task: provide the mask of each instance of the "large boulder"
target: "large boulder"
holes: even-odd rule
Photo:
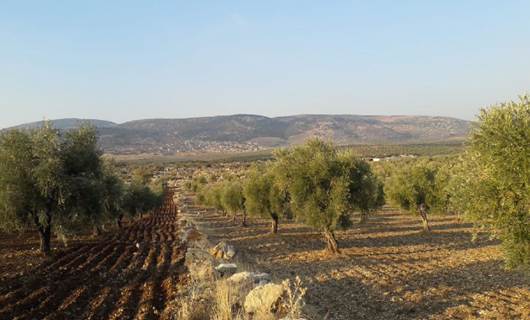
[[[286,292],[285,287],[280,284],[269,283],[264,285],[256,287],[249,292],[245,299],[244,306],[245,312],[252,314],[267,314],[274,313],[279,307],[282,298]]]

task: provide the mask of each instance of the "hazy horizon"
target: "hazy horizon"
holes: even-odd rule
[[[407,115],[446,116],[471,121],[481,108],[516,98],[530,89],[530,42],[530,24],[526,14],[530,9],[530,3],[485,1],[429,3],[421,1],[367,3],[359,1],[328,3],[317,3],[274,1],[262,3],[208,1],[199,3],[164,1],[154,3],[93,1],[89,2],[7,1],[0,6],[0,108],[0,129],[43,119],[82,118],[106,120],[118,123],[145,118],[183,118],[238,114],[255,114],[271,117],[304,114]]]

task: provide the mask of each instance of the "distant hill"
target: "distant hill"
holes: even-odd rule
[[[90,124],[98,128],[105,128],[114,127],[118,125],[113,122],[103,120],[89,119],[66,118],[64,119],[51,120],[48,122],[51,122],[55,128],[63,130],[69,129],[76,128],[83,124]],[[32,129],[42,127],[45,121],[38,121],[34,122],[22,124],[11,128],[10,129],[16,128],[21,129]]]
[[[63,119],[50,121],[57,128],[65,130],[77,127],[81,124],[89,122],[99,130],[101,145],[106,152],[120,154],[152,153],[157,154],[172,154],[176,152],[229,151],[242,151],[257,150],[270,147],[298,144],[311,137],[319,137],[332,140],[338,144],[378,144],[442,142],[462,139],[467,135],[470,125],[469,121],[446,117],[414,116],[373,116],[351,115],[299,115],[273,118],[257,115],[231,115],[180,119],[149,119],[132,121],[119,124],[103,120]],[[16,128],[34,128],[42,125],[42,121],[17,126]]]

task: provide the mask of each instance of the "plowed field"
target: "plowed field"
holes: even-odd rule
[[[166,302],[174,298],[183,270],[185,248],[179,243],[176,210],[172,200],[172,194],[168,192],[164,205],[148,217],[133,222],[121,230],[94,242],[77,243],[67,250],[61,251],[54,257],[39,264],[23,276],[13,276],[3,279],[0,288],[0,319],[160,319]]]

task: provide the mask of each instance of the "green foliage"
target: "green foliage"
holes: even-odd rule
[[[360,211],[363,213],[367,213],[383,206],[385,201],[384,196],[384,184],[374,173],[370,165],[365,161],[358,158],[350,151],[339,153],[339,159],[341,166],[340,172],[341,171],[348,187],[348,196],[350,203],[351,209]]]
[[[32,225],[37,228],[41,237],[41,249],[45,254],[49,252],[52,223],[65,223],[92,217],[99,214],[101,194],[99,190],[101,174],[101,154],[97,147],[96,133],[93,128],[86,126],[70,131],[63,136],[47,124],[43,128],[31,131],[11,130],[0,135],[0,197],[2,201],[0,216],[0,227],[7,230],[22,229]]]
[[[380,206],[381,200],[378,195],[381,187],[367,162],[354,157],[350,152],[340,153],[332,144],[316,139],[308,142],[304,145],[288,150],[279,151],[276,155],[275,171],[280,185],[288,191],[291,199],[291,206],[297,219],[324,232],[328,243],[328,249],[336,252],[336,242],[332,231],[347,223],[349,213],[356,209],[368,211]]]
[[[216,183],[210,184],[201,189],[198,200],[203,200],[202,204],[210,206],[215,208],[218,210],[225,212],[225,209],[223,205],[222,198],[223,188],[222,183],[218,182]]]
[[[230,214],[235,216],[239,212],[245,211],[245,199],[243,195],[243,189],[241,183],[237,180],[233,181],[226,181],[221,184],[222,188],[221,195],[221,204],[224,209]]]
[[[133,183],[144,185],[148,185],[155,174],[153,173],[158,169],[152,166],[142,165],[144,166],[139,166],[132,170],[132,175],[131,179]]]
[[[206,185],[208,182],[207,176],[203,175],[198,175],[193,177],[191,181],[187,181],[185,185],[187,190],[191,191],[196,193],[200,191],[202,187]]]
[[[464,156],[461,171],[464,175],[459,184],[459,192],[455,201],[467,218],[479,225],[490,229],[502,240],[508,267],[515,267],[520,266],[530,270],[530,100],[529,96],[524,96],[517,102],[504,103],[481,111],[477,124],[471,133],[468,150]]]
[[[437,163],[426,160],[420,160],[410,163],[404,164],[392,174],[388,180],[385,190],[392,204],[396,205],[402,209],[414,213],[418,213],[420,205],[425,205],[428,212],[441,212],[443,207],[443,198],[440,190],[445,186],[438,184],[444,181],[436,178],[439,170]]]
[[[256,165],[247,171],[243,184],[243,192],[245,199],[245,206],[248,213],[253,216],[272,219],[272,233],[277,233],[278,221],[280,217],[290,218],[292,215],[290,208],[290,199],[287,190],[281,187],[277,182],[273,171],[271,167],[267,167]]]
[[[33,222],[35,217],[39,211],[32,208],[42,208],[44,200],[38,189],[37,181],[34,175],[33,169],[37,161],[34,157],[33,142],[32,136],[22,131],[13,130],[2,134],[0,137],[0,200],[0,226],[4,231],[20,230],[25,228]]]
[[[370,211],[382,205],[381,191],[382,185],[373,173],[367,162],[357,158],[351,152],[338,152],[333,145],[317,140],[311,140],[306,145],[277,153],[276,169],[280,183],[285,186],[291,196],[293,208],[297,219],[317,228],[333,230],[338,226],[337,221],[344,220],[343,216],[354,210]]]
[[[440,143],[408,144],[389,144],[359,145],[353,145],[344,147],[351,150],[357,155],[361,157],[377,157],[381,158],[388,157],[398,157],[402,155],[430,156],[460,154],[464,148],[463,141],[452,141],[454,142]]]
[[[292,199],[291,204],[297,219],[314,227],[324,230],[333,230],[340,215],[346,212],[347,208],[346,195],[347,183],[341,175],[337,152],[332,145],[318,140],[311,140],[305,145],[281,151],[276,154],[276,171],[281,185],[287,188]]]
[[[61,148],[63,161],[62,160],[65,175],[63,180],[69,185],[67,197],[65,199],[65,208],[73,213],[73,215],[67,215],[65,219],[59,219],[59,223],[67,228],[73,223],[79,222],[85,224],[84,220],[88,220],[90,224],[97,226],[103,222],[104,218],[104,212],[103,199],[106,195],[103,186],[104,175],[101,157],[101,153],[97,146],[97,138],[95,128],[84,126],[77,130],[69,131],[65,133],[64,142]]]
[[[124,211],[131,217],[135,217],[136,215],[145,213],[156,208],[160,203],[161,195],[155,192],[148,186],[140,184],[135,182],[131,184],[127,187],[124,195],[123,200],[122,206]]]
[[[108,162],[104,164],[103,177],[101,182],[103,193],[103,197],[102,201],[103,207],[103,213],[105,217],[105,220],[113,220],[119,217],[122,212],[123,201],[125,193],[125,187],[122,181],[117,174],[114,165]]]
[[[273,181],[271,175],[266,173],[263,167],[256,166],[247,172],[243,185],[243,192],[245,199],[245,204],[247,212],[252,216],[263,217],[271,217],[272,212],[270,197]]]

